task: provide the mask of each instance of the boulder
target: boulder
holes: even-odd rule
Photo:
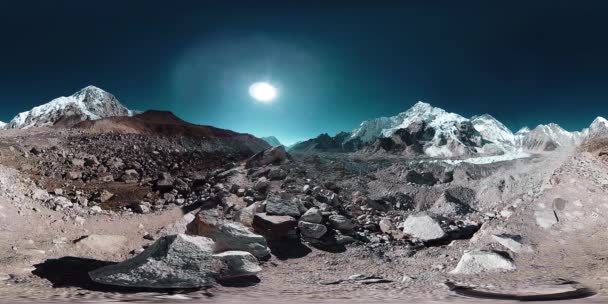
[[[126,247],[128,240],[125,236],[117,235],[100,235],[94,234],[85,237],[77,241],[76,244],[78,246],[82,246],[88,249],[92,252],[97,253],[106,253],[113,254],[120,253],[126,250]]]
[[[266,201],[266,212],[270,215],[286,215],[296,217],[300,217],[301,214],[298,202],[296,198],[289,197],[286,193],[271,193],[268,197]]]
[[[318,208],[314,207],[306,211],[300,218],[301,221],[303,221],[311,223],[320,224],[323,220],[322,212],[321,212]]]
[[[271,169],[268,173],[268,178],[271,180],[282,180],[286,178],[287,176],[287,172],[281,169]]]
[[[408,216],[408,217],[403,224],[403,231],[404,233],[419,239],[426,242],[434,241],[443,239],[447,237],[447,234],[441,226],[438,220],[425,213],[418,213],[420,214],[412,215]]]
[[[253,219],[256,213],[264,212],[264,208],[260,202],[255,202],[239,211],[236,217],[240,223],[241,223],[246,226],[251,227],[253,222]]]
[[[411,170],[407,171],[404,177],[406,182],[423,185],[433,185],[437,183],[437,179],[434,177],[432,173],[428,172],[418,173],[418,172],[414,170]]]
[[[259,259],[267,258],[270,254],[265,238],[248,230],[243,224],[235,222],[229,222],[215,217],[204,211],[202,211],[197,214],[195,219],[192,223],[190,231],[197,235],[208,237],[215,241],[214,252],[233,251],[233,250],[249,252]]]
[[[320,238],[327,232],[327,229],[325,225],[319,224],[302,221],[298,222],[298,226],[301,236],[307,238],[319,239]]]
[[[270,185],[270,183],[266,177],[260,177],[256,182],[253,187],[254,190],[264,193],[267,191]]]
[[[277,146],[279,147],[274,147],[260,152],[256,154],[246,161],[245,167],[248,168],[259,167],[268,165],[272,164],[277,165],[286,162],[289,157],[286,151],[284,146]]]
[[[180,234],[162,237],[137,256],[120,263],[103,267],[90,272],[89,275],[92,280],[98,283],[121,286],[132,287],[161,288],[196,288],[212,286],[219,277],[231,277],[230,268],[222,257],[214,257],[213,250],[214,243],[211,239],[204,237]]]
[[[354,221],[342,215],[331,215],[329,218],[329,222],[333,228],[340,230],[352,230],[356,225]]]
[[[158,234],[161,236],[165,236],[169,235],[185,233],[188,231],[188,225],[195,220],[195,215],[191,213],[186,213],[183,217],[176,221],[164,227],[160,230]]]
[[[254,276],[262,270],[256,257],[249,252],[241,251],[227,251],[221,253],[215,254],[214,257],[219,259],[224,265],[221,270],[219,276],[222,279],[230,279],[239,277]]]
[[[475,250],[464,254],[454,270],[451,271],[452,274],[475,274],[489,272],[494,272],[511,271],[517,269],[510,257],[503,253],[495,251]]]
[[[98,197],[100,202],[103,203],[111,199],[114,195],[113,193],[109,192],[109,191],[104,189],[100,192]]]
[[[264,213],[257,213],[254,217],[252,226],[256,232],[264,236],[269,239],[282,239],[291,238],[297,236],[296,230],[297,224],[298,226],[296,219],[290,216],[283,216],[271,215]]]

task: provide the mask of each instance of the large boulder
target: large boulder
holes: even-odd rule
[[[495,251],[475,250],[464,254],[454,270],[450,272],[454,274],[475,274],[487,272],[494,272],[511,271],[517,269],[510,257],[503,253]]]
[[[295,217],[300,217],[301,213],[300,212],[299,204],[296,198],[290,197],[285,193],[271,193],[268,197],[266,201],[266,212],[270,215],[285,215]]]
[[[213,250],[214,242],[210,238],[181,234],[162,237],[145,250],[139,255],[135,257],[114,265],[106,266],[90,272],[89,276],[93,281],[104,284],[132,287],[165,288],[195,288],[212,286],[217,278],[230,277],[229,268],[222,259],[214,257]]]
[[[412,215],[408,216],[408,217],[403,224],[403,232],[408,235],[412,236],[426,242],[437,241],[446,238],[447,234],[441,226],[438,220],[428,214],[424,213],[418,213],[420,214]]]
[[[274,147],[260,152],[256,154],[246,161],[245,167],[248,168],[259,167],[274,164],[274,165],[281,164],[287,161],[289,157],[288,153],[286,151],[284,146],[277,146],[279,147]]]
[[[265,238],[248,230],[243,224],[235,222],[230,222],[217,218],[204,211],[202,211],[197,214],[195,219],[190,226],[190,231],[194,234],[211,238],[215,241],[214,252],[233,251],[233,250],[249,252],[259,259],[270,257],[270,251],[267,245]]]
[[[266,213],[259,213],[254,216],[252,227],[253,226],[255,232],[259,233],[267,238],[271,240],[292,238],[297,236],[296,230],[297,224],[298,226],[296,219],[290,216],[284,216],[270,215]]]

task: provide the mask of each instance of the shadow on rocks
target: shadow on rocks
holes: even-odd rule
[[[218,282],[221,286],[228,287],[250,287],[256,285],[262,281],[257,277],[255,276],[248,276],[246,277],[235,278],[233,279],[219,280]]]
[[[299,240],[268,240],[268,246],[273,254],[280,260],[284,260],[296,258],[300,258],[304,257],[309,254],[312,250],[304,244]]]
[[[125,287],[101,284],[93,281],[89,277],[88,272],[106,266],[115,264],[117,263],[69,256],[56,259],[49,259],[42,263],[34,265],[35,269],[31,273],[52,283],[53,288],[65,288],[74,287],[92,291],[105,292],[131,293],[146,292],[166,293],[171,294],[192,292],[200,289],[161,289],[151,288]]]

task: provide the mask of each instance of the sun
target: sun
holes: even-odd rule
[[[276,99],[277,95],[277,89],[272,85],[266,82],[257,82],[252,84],[249,88],[249,93],[251,97],[260,102],[266,102],[264,103],[270,102]]]

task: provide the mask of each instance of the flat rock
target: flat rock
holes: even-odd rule
[[[329,222],[333,228],[340,230],[352,230],[356,225],[353,220],[341,215],[331,215],[329,218]]]
[[[285,216],[271,215],[264,213],[257,213],[254,217],[252,226],[256,232],[270,239],[282,239],[294,237],[297,235],[295,230],[298,225],[296,219],[290,216]]]
[[[539,209],[534,212],[536,223],[541,227],[546,229],[549,228],[558,223],[558,219],[553,209]]]
[[[270,215],[285,215],[295,217],[300,217],[301,213],[299,208],[298,203],[295,198],[291,198],[285,194],[281,193],[273,193],[268,196],[266,203],[266,213]]]
[[[509,250],[515,253],[532,252],[530,246],[523,244],[521,236],[517,235],[501,234],[496,235],[492,235],[493,240],[494,240]]]
[[[450,272],[453,274],[474,274],[490,272],[496,272],[511,271],[516,269],[516,267],[512,260],[505,254],[494,251],[475,250],[464,254],[461,258],[455,269]]]

